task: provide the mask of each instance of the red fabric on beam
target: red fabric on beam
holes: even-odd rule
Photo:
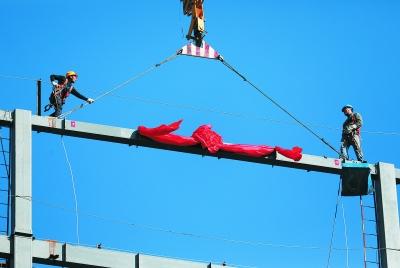
[[[184,146],[190,146],[195,145],[200,143],[191,137],[187,137],[173,134],[165,134],[167,135],[151,136],[152,137],[146,136],[148,137],[155,141],[162,143],[171,145]]]
[[[152,128],[148,128],[144,126],[139,126],[138,129],[139,133],[144,136],[150,137],[151,136],[156,136],[168,134],[178,129],[179,129],[180,125],[183,120],[178,120],[180,121],[177,121],[168,125],[163,124],[157,127]]]
[[[302,158],[302,148],[296,146],[291,149],[286,149],[278,146],[274,147],[263,145],[257,145],[235,144],[223,143],[222,137],[217,133],[211,129],[211,125],[203,125],[196,129],[190,137],[173,134],[170,133],[180,128],[181,120],[180,120],[168,125],[164,125],[164,124],[154,128],[148,128],[143,126],[139,126],[138,129],[139,134],[158,142],[170,145],[183,146],[192,146],[197,144],[201,144],[202,148],[206,149],[211,153],[216,153],[220,150],[235,153],[252,157],[263,157],[271,154],[275,151],[288,158],[298,161]]]
[[[225,143],[221,146],[221,150],[225,151],[253,157],[264,157],[271,154],[275,152],[275,147],[268,146],[264,145],[255,145],[235,144],[229,144]]]
[[[207,149],[210,153],[214,153],[218,152],[218,151],[223,144],[222,137],[218,134],[215,131],[211,130],[211,125],[202,125],[193,132],[192,137],[201,144],[203,148]]]
[[[278,146],[276,146],[276,151],[286,157],[292,159],[296,161],[299,161],[302,157],[302,148],[298,147],[297,146],[292,148],[291,150],[282,148]]]

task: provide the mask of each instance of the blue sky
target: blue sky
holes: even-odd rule
[[[64,137],[74,176],[79,210],[79,238],[82,245],[102,243],[104,247],[164,256],[249,267],[326,267],[339,180],[337,176],[213,158]],[[339,147],[341,125],[345,118],[340,110],[344,104],[351,103],[364,119],[362,139],[365,156],[370,163],[387,162],[400,166],[397,150],[400,145],[400,128],[398,119],[400,40],[398,36],[400,3],[395,1],[205,1],[207,40],[229,63],[334,146]],[[25,109],[35,111],[35,79],[43,79],[44,103],[50,91],[49,74],[63,74],[70,69],[79,73],[76,88],[83,94],[93,98],[166,58],[188,42],[184,37],[190,20],[183,16],[180,1],[67,1],[12,1],[4,0],[0,9],[0,53],[2,61],[0,68],[0,110]],[[135,129],[139,125],[152,126],[184,119],[179,134],[189,136],[199,125],[209,124],[228,142],[302,147],[306,154],[335,157],[335,153],[217,61],[180,56],[120,90],[71,115],[70,119]],[[41,133],[33,133],[33,233],[38,238],[77,243],[72,184],[60,137]],[[333,246],[345,249],[344,226],[347,231],[350,267],[362,267],[362,248],[359,198],[343,198],[346,225],[339,210]],[[346,267],[346,250],[333,250],[330,267]],[[82,102],[72,96],[63,109],[68,111]],[[186,232],[193,236],[179,235]]]

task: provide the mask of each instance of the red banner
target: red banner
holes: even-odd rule
[[[191,146],[199,144],[205,149],[206,149],[213,154],[219,151],[224,151],[252,157],[264,157],[276,152],[288,158],[298,161],[302,158],[302,148],[296,146],[291,149],[287,149],[277,146],[273,147],[265,145],[257,145],[235,144],[224,143],[222,137],[217,133],[211,129],[211,125],[203,125],[197,128],[193,133],[191,137],[184,136],[173,134],[171,133],[179,129],[182,120],[178,121],[167,125],[163,124],[154,128],[150,128],[143,126],[139,126],[138,129],[139,134],[160,143],[179,146]]]

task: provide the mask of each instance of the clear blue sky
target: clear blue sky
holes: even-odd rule
[[[326,267],[339,180],[337,176],[227,160],[64,137],[75,178],[79,212],[79,236],[81,245],[93,245],[101,242],[104,247],[178,258],[253,267]],[[400,3],[396,1],[287,1],[213,1],[204,2],[208,42],[249,79],[335,146],[339,147],[341,125],[345,118],[340,110],[344,104],[351,103],[364,118],[363,149],[369,163],[383,162],[394,163],[399,169],[400,127],[398,118],[400,43]],[[76,86],[81,93],[93,98],[166,58],[188,42],[184,38],[190,20],[183,16],[180,1],[15,1],[3,0],[0,5],[0,76],[0,110],[24,109],[35,110],[36,87],[34,79],[43,78],[44,102],[50,91],[48,76],[74,70],[80,74]],[[119,97],[109,96],[71,115],[70,119],[130,128],[140,125],[152,126],[184,119],[179,134],[190,136],[200,124],[209,124],[228,142],[302,147],[306,154],[336,157],[335,153],[217,61],[181,56],[116,92]],[[33,233],[38,238],[77,243],[72,184],[60,137],[41,133],[33,133]],[[341,203],[345,209],[349,254],[349,267],[363,267],[359,198],[344,198],[340,204],[334,241],[335,248],[344,249],[345,245]],[[330,267],[346,267],[346,250],[333,250]],[[72,96],[63,108],[68,111],[82,102]],[[12,79],[4,76],[17,76],[31,79]],[[184,236],[176,233],[188,233],[196,236]]]

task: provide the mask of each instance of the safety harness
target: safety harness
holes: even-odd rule
[[[352,124],[356,124],[357,120],[356,114],[357,115],[358,115],[357,113],[353,113],[351,116],[351,118]],[[358,127],[355,131],[358,136],[360,136],[360,133],[361,127]]]
[[[350,115],[343,124],[343,131],[350,125],[354,125],[353,124],[357,125],[357,118],[358,114],[356,113],[354,113]],[[347,133],[343,132],[343,136],[343,137],[348,139],[351,138],[351,139],[355,137],[353,136],[356,135],[360,136],[360,133],[361,127],[359,127],[353,130],[349,133]]]
[[[67,83],[67,80],[65,80],[65,82],[63,84],[59,85],[53,85],[52,91],[49,97],[49,99],[50,103],[45,106],[44,109],[45,112],[49,111],[49,110],[57,105],[57,97],[60,96],[61,98],[61,105],[65,103],[65,99],[69,96],[73,88],[72,84],[71,83]]]

